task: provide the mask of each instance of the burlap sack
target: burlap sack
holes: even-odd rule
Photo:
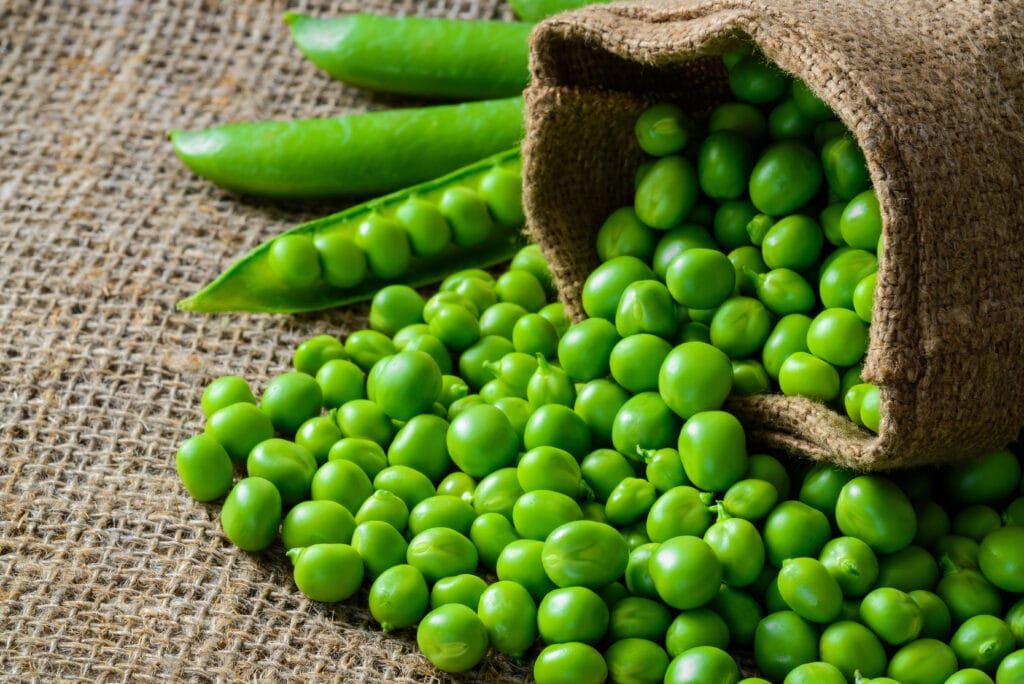
[[[605,216],[631,201],[633,173],[642,155],[631,135],[634,118],[648,102],[672,99],[699,117],[727,94],[724,70],[717,56],[748,36],[779,66],[807,82],[854,132],[865,154],[883,212],[884,240],[865,379],[881,386],[883,420],[876,437],[823,406],[803,399],[768,396],[730,401],[756,443],[854,467],[883,469],[969,458],[1009,442],[1024,424],[1024,191],[1024,70],[1019,59],[1024,49],[1024,4],[1019,0],[856,0],[679,0],[594,6],[547,20],[533,34],[531,65],[535,79],[528,93],[528,138],[525,146],[526,202],[534,236],[551,260],[564,300],[580,315],[579,291],[587,274],[598,264],[593,238]]]

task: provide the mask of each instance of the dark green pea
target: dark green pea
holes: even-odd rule
[[[621,529],[622,534],[627,544],[627,548],[631,552],[642,545],[651,543],[651,539],[647,536],[645,523],[641,521],[626,526]],[[607,519],[600,522],[608,523]]]
[[[408,235],[398,223],[377,215],[372,215],[359,225],[355,238],[355,243],[365,254],[371,272],[378,278],[387,280],[399,277],[407,271],[411,260],[411,250]]]
[[[981,572],[968,568],[950,570],[936,585],[935,593],[948,605],[954,624],[960,624],[973,615],[983,614],[1002,615],[1002,598],[998,589],[991,584]],[[943,566],[948,565],[944,559]]]
[[[374,488],[367,474],[357,465],[351,461],[338,459],[329,461],[318,468],[312,477],[311,488],[311,498],[315,500],[332,500],[342,505],[354,514],[359,510],[363,503],[371,494]]]
[[[403,532],[407,527],[409,516],[409,508],[404,501],[395,494],[387,490],[379,489],[366,498],[355,513],[355,521],[358,525],[368,521],[380,521],[392,525],[396,530]]]
[[[526,650],[532,646],[538,635],[538,610],[533,599],[526,588],[514,581],[498,581],[485,589],[480,596],[478,607],[478,614],[488,633],[490,644],[499,652],[507,654],[516,659],[521,658]]]
[[[732,369],[732,393],[736,395],[745,396],[768,393],[771,389],[771,382],[762,364],[754,359],[731,361]]]
[[[755,522],[759,521],[769,513],[778,501],[778,493],[774,485],[769,482],[758,479],[743,479],[733,484],[726,490],[722,501],[726,512],[731,516]]]
[[[295,443],[307,449],[314,458],[317,464],[321,465],[328,460],[330,451],[334,444],[343,438],[339,427],[331,416],[319,416],[307,420],[299,429],[295,437]]]
[[[763,609],[756,599],[746,590],[733,588],[725,584],[707,606],[723,619],[728,629],[729,640],[732,645],[747,648],[752,646],[757,626],[764,615]]]
[[[819,280],[819,294],[823,306],[827,308],[840,308],[853,309],[855,288],[864,278],[878,271],[878,260],[871,252],[860,249],[850,248],[835,256],[822,270]]]
[[[787,268],[776,268],[762,275],[757,275],[753,277],[756,295],[769,311],[777,315],[783,316],[795,313],[807,313],[816,306],[816,294],[808,282],[798,273]]]
[[[346,437],[357,437],[371,440],[385,448],[390,443],[395,433],[395,429],[391,420],[380,406],[373,401],[362,399],[348,401],[337,409],[336,420],[342,433]]]
[[[853,137],[848,135],[843,135],[830,140],[823,146],[821,154],[822,164],[826,180],[832,193],[841,200],[849,200],[870,187],[870,178],[864,157]]]
[[[861,375],[863,371],[863,364],[859,363],[851,366],[844,371],[841,377],[840,394],[845,397],[845,394],[853,387],[863,382]]]
[[[854,537],[837,537],[828,541],[820,551],[819,560],[837,582],[844,595],[848,597],[861,597],[874,586],[879,574],[879,562],[877,556],[865,542]]]
[[[479,317],[480,336],[498,335],[512,341],[513,330],[516,322],[528,313],[523,307],[512,302],[499,302],[484,310]]]
[[[438,203],[438,208],[451,227],[453,242],[460,247],[471,247],[484,241],[492,233],[494,225],[486,204],[482,198],[472,190],[463,186],[456,186],[445,190]]]
[[[767,273],[769,269],[763,260],[760,249],[751,245],[745,245],[732,250],[728,255],[729,260],[734,268],[736,287],[732,294],[736,293],[744,295],[755,295],[757,283],[755,275]]]
[[[556,528],[565,523],[583,519],[582,510],[574,499],[561,493],[547,490],[536,490],[526,492],[519,497],[513,507],[512,516],[513,525],[521,538],[544,540]]]
[[[704,140],[700,148],[698,164],[698,176],[701,189],[709,197],[716,199],[735,199],[745,192],[748,178],[753,162],[753,152],[747,139],[739,133],[724,130],[710,133]]]
[[[914,503],[914,509],[918,524],[913,543],[924,548],[931,548],[938,538],[949,533],[951,528],[950,518],[944,507],[932,500],[926,499]]]
[[[775,143],[762,152],[750,175],[749,187],[750,199],[759,212],[775,216],[782,216],[793,213],[815,196],[821,187],[823,176],[821,165],[815,153],[803,143],[788,140]]]
[[[832,119],[820,123],[816,125],[814,133],[814,141],[816,146],[820,149],[830,140],[834,138],[849,134],[847,127],[840,120]]]
[[[461,604],[447,604],[428,613],[420,622],[417,629],[417,645],[421,651],[433,665],[442,671],[456,673],[465,671],[477,665],[486,653],[489,642],[486,628],[475,612]]]
[[[472,312],[460,304],[449,303],[440,306],[429,322],[430,332],[444,343],[449,349],[460,351],[469,347],[480,338],[480,328],[478,320]]]
[[[499,301],[517,303],[529,312],[536,312],[547,303],[547,295],[541,282],[529,271],[512,269],[506,272],[498,278],[495,288]]]
[[[221,510],[221,524],[228,539],[242,550],[249,551],[258,551],[268,547],[273,543],[281,521],[282,507],[281,497],[276,486],[268,480],[258,477],[248,477],[239,481],[228,494]]]
[[[311,287],[319,280],[321,274],[319,256],[313,240],[310,236],[301,234],[281,235],[271,242],[268,257],[268,264],[275,277],[288,287],[299,289]]]
[[[876,586],[881,587],[891,587],[906,592],[917,590],[932,590],[938,581],[939,575],[939,568],[937,562],[930,552],[919,546],[909,545],[900,550],[890,554],[884,554],[879,557],[879,574]]]
[[[975,504],[964,508],[956,513],[952,520],[952,533],[971,538],[980,543],[989,533],[1000,528],[1002,523],[999,513],[991,507],[980,504]]]
[[[678,536],[702,536],[712,524],[714,517],[708,505],[711,501],[711,495],[705,494],[690,486],[682,485],[670,489],[659,497],[651,507],[646,522],[646,531],[651,541],[662,542]]]
[[[497,567],[498,560],[505,547],[520,538],[510,521],[504,515],[494,512],[489,512],[477,516],[470,527],[470,538],[477,549],[480,561],[485,567],[493,570]]]
[[[628,560],[628,548],[625,541],[613,526],[591,521],[577,520],[562,525],[554,530],[544,542],[541,557],[544,570],[549,578],[558,586],[582,586],[590,588],[599,588],[619,578],[625,570]]]
[[[365,399],[365,375],[359,366],[346,359],[332,359],[325,362],[318,370],[316,374],[316,382],[320,386],[323,399],[324,406],[331,409],[337,408],[350,401],[357,399]]]
[[[768,560],[773,566],[781,568],[783,561],[789,558],[804,557],[816,557],[831,536],[831,528],[827,517],[819,511],[801,502],[793,500],[785,500],[776,505],[765,521],[763,536]]]
[[[819,214],[819,224],[826,240],[831,244],[837,247],[847,246],[840,232],[840,220],[842,213],[846,206],[846,202],[835,202],[825,207]]]
[[[533,313],[521,317],[515,324],[513,330],[512,341],[515,351],[535,355],[539,354],[547,358],[556,358],[559,341],[558,334],[553,325],[545,318],[539,314]]]
[[[645,224],[656,229],[666,230],[675,227],[685,219],[695,205],[699,191],[697,175],[691,163],[682,156],[671,155],[659,158],[639,182],[634,199],[634,205],[638,218]]]
[[[504,227],[521,227],[525,221],[522,199],[522,174],[507,168],[496,167],[484,175],[480,183],[479,192],[495,222]]]
[[[387,522],[376,520],[367,520],[358,524],[353,532],[351,544],[362,559],[365,574],[369,577],[379,577],[388,569],[405,563],[407,552],[407,543],[399,530]]]
[[[812,92],[806,83],[798,79],[794,79],[791,88],[791,95],[796,105],[803,114],[803,115],[816,122],[825,121],[831,119],[834,115],[830,107]]]
[[[729,85],[733,94],[741,100],[757,104],[769,103],[780,99],[788,90],[790,86],[790,80],[788,76],[759,54],[753,54],[742,58],[729,70]]]
[[[289,507],[308,498],[310,493],[310,486],[317,468],[315,459],[304,447],[284,439],[271,438],[256,445],[250,453],[246,462],[247,473],[252,477],[259,477],[270,481],[278,488],[284,506]]]
[[[581,508],[583,515],[583,519],[603,523],[609,523],[606,514],[604,504],[596,501],[591,500],[582,503]]]
[[[350,437],[341,439],[332,446],[328,454],[328,460],[347,460],[355,463],[372,479],[387,466],[386,456],[384,450],[378,443],[367,439]]]
[[[564,371],[576,382],[587,382],[607,375],[609,371],[609,360],[613,349],[620,340],[620,336],[611,322],[601,318],[590,318],[571,326],[558,343],[557,350],[558,359]]]
[[[819,656],[819,640],[817,631],[813,624],[791,611],[779,611],[766,616],[757,627],[754,640],[754,656],[759,669],[767,676],[775,680],[781,680],[792,670],[802,664],[816,661]]]
[[[949,556],[949,560],[957,567],[977,569],[980,549],[978,542],[970,538],[953,534],[944,534],[935,540],[932,549],[938,559],[945,555]]]
[[[789,497],[790,489],[790,478],[786,466],[775,457],[764,454],[756,454],[749,457],[747,470],[744,477],[763,480],[772,484],[778,493],[778,498],[781,502]]]
[[[768,118],[768,127],[770,136],[774,140],[799,139],[809,139],[813,137],[816,122],[804,115],[793,98],[787,98],[778,103],[771,111]]]
[[[553,277],[546,259],[539,245],[531,244],[520,249],[514,256],[508,267],[512,270],[522,270],[530,272],[542,285],[547,292],[554,293]]]
[[[221,444],[209,434],[199,434],[185,441],[176,453],[176,467],[178,474],[190,496],[199,501],[213,501],[225,495],[231,489],[234,472],[231,459]]]
[[[514,504],[524,492],[519,484],[517,471],[516,467],[507,467],[496,470],[480,480],[474,493],[473,506],[478,515],[490,512],[500,513],[511,522]]]
[[[916,529],[916,519],[913,507],[901,489],[890,480],[880,476],[866,475],[854,478],[843,486],[836,505],[836,521],[839,528],[844,534],[862,539],[877,552],[890,553],[900,550],[912,542]]]
[[[623,387],[633,393],[658,390],[658,376],[661,365],[672,349],[671,343],[662,338],[651,334],[641,333],[623,338],[613,346],[609,359],[609,365],[612,377]]]
[[[334,287],[341,289],[347,289],[359,284],[366,278],[368,267],[367,256],[354,239],[337,233],[318,234],[314,239],[315,246],[318,252],[320,268],[325,282]]]
[[[760,247],[763,243],[765,238],[772,227],[776,223],[776,219],[766,214],[757,214],[747,223],[746,230],[751,242],[755,246]]]
[[[420,501],[435,495],[435,488],[429,479],[422,473],[410,467],[401,465],[391,465],[378,473],[373,480],[373,488],[390,491],[400,498],[411,511]]]
[[[597,233],[596,246],[598,256],[601,261],[606,261],[619,256],[632,256],[644,261],[650,261],[654,253],[658,237],[655,231],[639,220],[633,207],[628,206],[617,209],[606,219]]]
[[[598,379],[585,384],[578,393],[574,406],[575,413],[582,418],[589,428],[595,442],[606,445],[611,443],[613,429],[615,417],[623,404],[628,400],[630,394],[615,382],[607,379]]]
[[[623,404],[615,418],[612,431],[612,442],[617,450],[632,457],[638,454],[637,449],[658,449],[673,445],[679,431],[679,420],[658,392],[643,392],[632,397]]]
[[[247,382],[239,376],[223,376],[210,382],[204,390],[201,401],[204,417],[208,418],[221,409],[236,403],[247,403],[255,405],[256,400]],[[336,338],[330,338],[336,342]]]
[[[771,316],[763,304],[756,299],[741,296],[730,298],[717,309],[711,322],[710,329],[712,344],[722,350],[731,358],[744,358],[751,355],[760,349],[768,337],[771,330]]]
[[[395,210],[395,220],[406,232],[413,253],[420,257],[429,257],[439,255],[451,242],[451,228],[437,207],[433,203],[411,196]]]
[[[767,134],[767,122],[763,113],[756,107],[748,103],[734,102],[728,102],[716,106],[711,112],[708,122],[708,130],[713,133],[719,131],[730,131],[740,134],[753,143],[761,142]]]
[[[557,587],[546,573],[542,559],[545,543],[537,540],[520,539],[508,543],[501,552],[496,563],[496,574],[499,580],[514,581],[526,588],[535,601],[539,601]]]
[[[1008,449],[997,449],[980,458],[952,466],[942,472],[942,486],[955,503],[962,505],[980,504],[997,505],[1007,500],[1017,492],[1021,476],[1021,466],[1016,456]]]
[[[661,234],[651,260],[651,266],[658,279],[665,280],[669,266],[680,254],[689,249],[699,248],[706,249],[718,249],[717,245],[714,239],[705,227],[690,222]]]
[[[634,130],[637,141],[641,148],[650,155],[658,157],[679,152],[686,146],[693,128],[693,124],[684,112],[677,105],[662,103],[647,108],[637,119]]]
[[[714,237],[724,250],[732,250],[742,246],[751,245],[750,239],[746,229],[749,222],[760,212],[746,197],[723,202],[716,211],[713,224]],[[715,245],[709,246],[716,249]]]
[[[369,323],[371,328],[387,335],[392,336],[405,326],[422,322],[422,316],[425,300],[417,291],[406,285],[391,285],[378,290],[372,299],[369,315]]]
[[[285,549],[299,548],[321,543],[350,543],[357,522],[349,510],[336,502],[327,500],[318,501],[303,501],[294,506],[285,517],[281,529],[281,538]]]
[[[352,361],[366,373],[376,362],[385,357],[396,353],[397,349],[392,341],[385,335],[379,332],[371,330],[361,330],[353,333],[346,339],[345,350]]]
[[[693,648],[701,646],[712,646],[722,649],[728,648],[729,640],[729,632],[725,621],[716,613],[708,608],[697,608],[680,612],[669,626],[665,639],[665,646],[670,656],[675,657]]]

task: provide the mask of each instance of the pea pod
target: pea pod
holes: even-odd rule
[[[396,280],[415,286],[440,280],[450,272],[470,266],[488,266],[512,257],[521,245],[520,230],[523,226],[519,152],[516,148],[488,158],[440,178],[350,208],[335,214],[300,225],[253,249],[200,292],[178,303],[180,310],[211,312],[248,311],[271,313],[294,313],[335,307],[370,298],[388,281]],[[493,224],[479,242],[460,240],[462,214],[445,211],[454,191],[458,193],[457,203],[478,202]]]
[[[529,84],[528,38],[533,25],[527,23],[412,17],[393,17],[358,13],[340,17],[320,18],[289,12],[284,15],[296,46],[318,67],[339,81],[378,91],[445,99],[480,99],[518,95]]]

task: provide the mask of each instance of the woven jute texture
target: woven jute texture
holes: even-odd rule
[[[171,127],[201,127],[232,121],[331,115],[407,104],[398,98],[373,97],[333,82],[301,58],[279,17],[287,8],[321,14],[361,11],[474,18],[512,18],[505,4],[497,0],[300,3],[261,2],[39,2],[0,2],[0,486],[0,681],[300,680],[451,682],[417,653],[412,629],[382,636],[365,607],[365,590],[348,605],[333,607],[304,600],[293,584],[289,564],[279,546],[258,555],[241,552],[225,540],[218,522],[219,505],[194,503],[177,480],[173,454],[183,440],[203,429],[199,400],[205,383],[222,374],[240,374],[260,392],[270,377],[288,370],[295,345],[318,333],[340,334],[365,322],[365,308],[310,316],[200,315],[175,312],[175,301],[197,290],[248,249],[298,222],[339,209],[336,205],[281,206],[232,196],[195,177],[175,158],[165,135]],[[529,672],[505,659],[492,657],[461,679],[517,682]]]
[[[877,438],[824,407],[803,399],[768,396],[732,402],[754,440],[772,447],[856,467],[880,469],[969,458],[1009,442],[1024,424],[1024,304],[1020,276],[1024,261],[1024,74],[1019,56],[1024,52],[1024,4],[1019,0],[771,0],[666,0],[592,7],[550,19],[533,34],[526,157],[526,203],[534,234],[551,260],[565,300],[580,314],[580,286],[597,262],[593,237],[609,212],[631,202],[633,175],[642,155],[632,136],[632,123],[645,104],[658,100],[674,100],[699,117],[728,93],[719,55],[749,37],[784,70],[805,80],[853,131],[864,151],[883,212],[884,240],[865,379],[881,386],[883,420]]]

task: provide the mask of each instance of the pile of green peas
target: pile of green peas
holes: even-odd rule
[[[699,353],[718,373],[715,397],[780,391],[829,404],[858,424],[877,433],[881,419],[878,387],[861,381],[862,361],[867,350],[879,254],[882,247],[882,218],[863,154],[849,131],[802,82],[791,79],[755,52],[744,48],[725,57],[733,100],[715,107],[705,121],[692,122],[680,108],[669,103],[651,107],[638,118],[635,131],[640,147],[652,157],[636,173],[634,204],[615,210],[599,229],[596,246],[603,263],[584,284],[581,301],[588,316],[614,321],[622,336],[642,335],[651,353],[666,357],[672,345],[697,341]]]
[[[555,298],[551,274],[537,246],[524,247],[500,277],[475,269],[452,274],[429,299],[403,284],[382,288],[373,299],[367,328],[343,341],[325,334],[306,341],[294,351],[294,369],[269,381],[258,401],[246,380],[231,375],[212,381],[202,396],[205,431],[183,443],[177,454],[177,470],[188,492],[199,501],[224,499],[220,518],[227,538],[246,552],[281,546],[292,561],[296,587],[315,602],[346,601],[367,585],[369,612],[384,630],[412,629],[421,652],[440,670],[456,673],[472,669],[491,648],[515,659],[534,658],[533,673],[538,684],[603,682],[687,684],[903,682],[910,684],[1002,684],[1024,681],[1024,484],[1020,456],[1008,448],[954,467],[880,475],[750,452],[741,423],[720,407],[727,394],[745,386],[735,359],[717,344],[681,337],[679,329],[697,325],[676,299],[687,283],[632,275],[679,264],[685,253],[664,259],[672,229],[654,247],[653,268],[634,255],[616,254],[587,281],[583,304],[592,317],[573,324]],[[719,313],[733,297],[731,284],[708,327],[717,340],[745,346],[758,316]],[[649,234],[631,229],[602,229],[598,249],[607,251]],[[708,297],[693,308],[712,309],[717,280],[705,278],[687,297]],[[743,678],[734,654],[749,654],[762,676]]]

